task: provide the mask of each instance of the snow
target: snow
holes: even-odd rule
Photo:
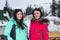
[[[57,31],[58,30],[55,24],[51,21],[50,22],[50,23],[48,27],[48,30],[51,31]]]
[[[7,17],[9,20],[10,18],[8,12],[2,14]]]
[[[57,20],[58,20],[59,22],[60,18],[59,18],[55,16],[45,16],[47,17],[43,17],[49,19],[50,21]]]
[[[5,27],[8,22],[3,21],[3,25],[0,20],[0,26],[4,27],[4,25]]]
[[[47,18],[50,22],[49,26],[48,27],[49,31],[55,31],[60,32],[60,25],[58,25],[54,24],[54,21],[59,21],[60,23],[60,18],[59,18],[55,16],[47,16],[44,18]]]

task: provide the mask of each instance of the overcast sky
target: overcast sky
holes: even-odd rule
[[[23,12],[25,10],[28,5],[32,4],[36,4],[42,6],[46,11],[50,10],[50,4],[48,3],[52,3],[52,0],[8,0],[8,2],[9,6],[13,9],[18,8],[22,8]],[[0,10],[2,10],[5,5],[5,1],[7,0],[0,0]]]

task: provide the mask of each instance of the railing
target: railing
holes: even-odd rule
[[[60,32],[49,32],[49,40],[60,40]]]

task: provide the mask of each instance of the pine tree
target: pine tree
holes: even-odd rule
[[[55,16],[56,13],[55,12],[56,7],[55,6],[55,0],[52,0],[51,11],[53,16]]]

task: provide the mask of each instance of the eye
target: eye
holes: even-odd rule
[[[19,13],[18,15],[20,15]]]
[[[38,12],[37,14],[39,14]]]

